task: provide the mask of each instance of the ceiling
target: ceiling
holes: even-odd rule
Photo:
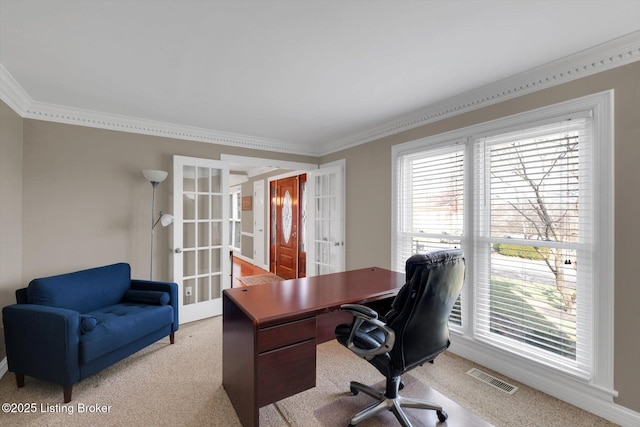
[[[0,0],[0,67],[25,100],[25,116],[41,115],[52,120],[65,114],[96,118],[95,123],[139,123],[130,127],[136,132],[147,126],[180,137],[225,142],[249,141],[246,145],[313,155],[320,155],[367,138],[372,132],[410,119],[431,106],[640,30],[640,0],[568,1],[523,0],[339,1],[261,1],[141,1]]]

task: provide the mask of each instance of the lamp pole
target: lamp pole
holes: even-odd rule
[[[156,170],[142,170],[143,174],[145,178],[152,184],[153,190],[152,200],[151,223],[151,227],[150,234],[151,232],[150,245],[150,271],[149,280],[152,280],[153,271],[154,245],[154,238],[155,216],[155,198],[156,188],[158,184],[166,179],[168,172],[164,171]]]
[[[153,266],[154,244],[154,239],[155,217],[155,199],[156,187],[158,186],[159,182],[152,181],[151,183],[153,187],[152,198],[152,202],[151,225],[150,248],[150,271],[149,280],[152,281],[153,270]]]

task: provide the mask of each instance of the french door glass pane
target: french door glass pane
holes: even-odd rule
[[[198,274],[207,274],[210,272],[209,267],[209,249],[204,249],[202,250],[198,250]]]
[[[217,246],[222,244],[222,225],[220,221],[215,221],[217,222],[211,222],[211,245],[213,246]]]
[[[234,221],[234,244],[235,248],[240,246],[241,236],[241,225],[240,221]]]
[[[210,276],[211,286],[211,299],[220,298],[222,294],[221,275],[217,274],[218,275],[214,275]]]
[[[196,260],[195,251],[191,250],[183,250],[183,277],[190,277],[195,276],[196,272]]]
[[[208,220],[210,217],[209,208],[210,210],[210,205],[209,200],[210,196],[207,194],[198,194],[197,198],[198,220]]]
[[[216,272],[220,271],[222,259],[221,258],[221,249],[219,248],[215,248],[211,250],[211,272]]]
[[[300,224],[299,228],[300,232],[300,251],[305,252],[307,251],[306,247],[307,243],[307,205],[307,185],[306,181],[302,181],[300,191],[300,208],[301,206],[300,215]]]
[[[196,244],[195,238],[196,236],[195,230],[196,230],[196,223],[189,223],[183,222],[183,249],[194,248]]]
[[[210,246],[209,233],[209,222],[200,222],[197,224],[198,234],[198,247],[206,247]]]
[[[198,184],[197,191],[201,193],[209,193],[210,173],[210,169],[208,168],[198,167]]]
[[[202,302],[207,301],[211,298],[210,291],[209,276],[206,276],[197,278],[198,288],[198,302]]]
[[[195,180],[196,174],[196,168],[193,166],[183,166],[183,192],[196,192],[196,184]]]
[[[183,196],[183,220],[195,220],[195,195],[191,193],[184,193]]]
[[[222,186],[220,170],[216,169],[212,169],[211,172],[211,183],[210,192],[213,193],[222,193],[222,189],[221,184]]]
[[[222,206],[223,204],[222,195],[218,194],[212,194],[211,197],[211,218],[221,218],[222,216]]]

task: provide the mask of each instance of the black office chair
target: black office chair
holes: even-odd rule
[[[355,396],[361,391],[379,401],[351,417],[350,426],[354,426],[361,422],[386,410],[391,410],[403,426],[412,427],[401,407],[428,409],[435,410],[440,423],[449,417],[441,406],[434,403],[399,396],[397,391],[403,387],[400,376],[410,370],[433,360],[450,346],[448,323],[449,316],[463,286],[465,271],[465,262],[462,251],[457,249],[438,251],[426,254],[414,255],[406,261],[406,282],[394,300],[391,309],[383,319],[379,319],[377,312],[366,306],[351,304],[342,305],[341,309],[352,313],[354,317],[353,323],[339,325],[335,331],[338,341],[377,368],[380,373],[386,377],[386,389],[384,393],[353,380],[350,384],[350,390]]]

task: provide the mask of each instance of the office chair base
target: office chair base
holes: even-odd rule
[[[403,397],[396,394],[395,397],[386,397],[384,393],[369,386],[358,382],[352,381],[350,384],[350,391],[355,395],[362,392],[370,396],[378,401],[363,410],[352,417],[350,421],[349,427],[354,427],[359,423],[386,410],[392,411],[400,423],[404,427],[412,427],[412,426],[401,407],[424,409],[435,410],[439,421],[444,422],[448,417],[448,415],[441,406],[434,403],[422,400]]]

